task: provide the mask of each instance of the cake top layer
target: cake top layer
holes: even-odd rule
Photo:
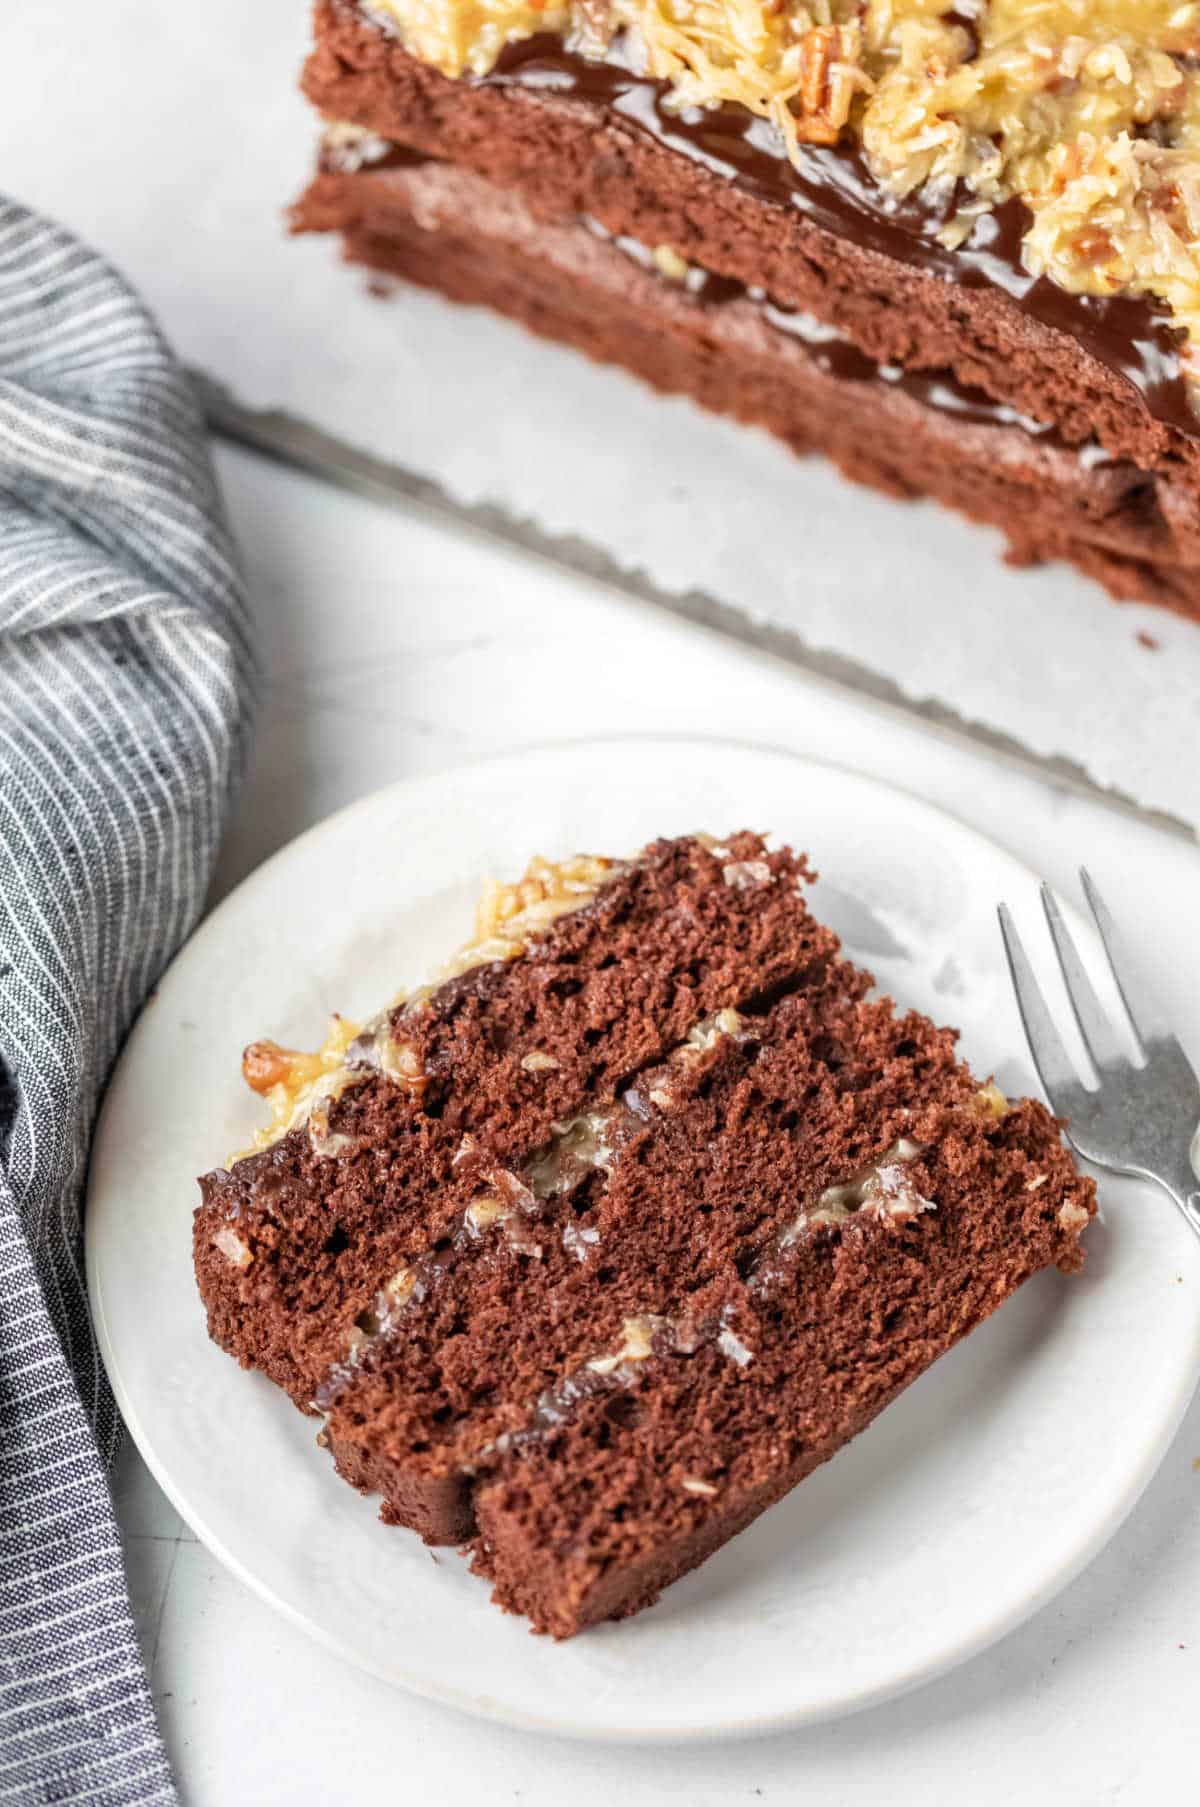
[[[1192,347],[1200,333],[1200,4],[1192,0],[876,0],[575,0],[540,6],[533,0],[374,0],[370,11],[396,28],[409,52],[451,76],[488,74],[511,41],[551,31],[584,57],[626,59],[640,72],[667,83],[679,110],[737,105],[771,122],[793,162],[803,160],[805,144],[843,144],[859,150],[886,199],[917,195],[941,220],[939,235],[949,249],[965,241],[986,213],[1015,198],[1029,210],[1022,255],[1029,270],[1076,294],[1145,296],[1163,304]]]
[[[324,1044],[312,1054],[260,1040],[246,1047],[242,1064],[245,1083],[268,1100],[272,1121],[256,1133],[251,1148],[232,1157],[232,1161],[273,1144],[297,1124],[307,1121],[314,1136],[328,1140],[328,1110],[331,1103],[371,1065],[412,1091],[419,1090],[423,1075],[412,1051],[391,1032],[395,1016],[422,1003],[438,985],[491,962],[512,960],[525,951],[531,940],[562,916],[591,903],[601,886],[624,869],[616,860],[580,854],[556,863],[535,856],[520,879],[506,884],[489,877],[477,905],[474,936],[415,992],[400,994],[364,1028],[337,1013],[333,1018]],[[369,1043],[371,1059],[354,1063],[352,1056],[366,1052]]]

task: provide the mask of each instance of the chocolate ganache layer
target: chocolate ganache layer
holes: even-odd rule
[[[1021,244],[1028,217],[1024,204],[1014,199],[979,217],[968,240],[950,251],[936,237],[950,209],[934,211],[917,195],[898,202],[879,188],[853,145],[804,145],[799,163],[790,159],[774,126],[737,106],[680,109],[667,104],[669,84],[638,74],[626,61],[618,38],[602,62],[573,53],[554,34],[544,33],[507,45],[490,75],[465,79],[481,86],[515,87],[595,101],[662,144],[762,198],[789,204],[814,224],[876,252],[964,286],[999,288],[1041,323],[1072,337],[1106,367],[1136,387],[1156,420],[1200,439],[1200,422],[1190,401],[1180,358],[1182,336],[1159,307],[1147,299],[1119,295],[1103,298],[1072,294],[1045,277],[1032,276],[1021,263]]]

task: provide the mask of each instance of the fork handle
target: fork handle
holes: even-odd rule
[[[1185,1156],[1178,1173],[1170,1176],[1165,1174],[1154,1176],[1168,1193],[1196,1233],[1200,1236],[1200,1184],[1189,1157]]]

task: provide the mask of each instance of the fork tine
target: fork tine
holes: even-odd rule
[[[1082,886],[1097,927],[1124,1005],[1143,1056],[1147,1053],[1147,1040],[1175,1039],[1169,1024],[1135,969],[1133,961],[1104,901],[1086,869],[1080,868]]]
[[[1086,1048],[1097,1070],[1128,1064],[1113,1032],[1110,1022],[1098,1000],[1055,896],[1048,885],[1042,883],[1041,897],[1070,1002]]]
[[[1056,1115],[1072,1117],[1088,1096],[1077,1075],[1056,1028],[1030,964],[1008,907],[1001,903],[998,913],[1013,985],[1031,1054],[1046,1094]]]

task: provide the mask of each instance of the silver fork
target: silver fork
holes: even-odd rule
[[[1100,1167],[1153,1180],[1169,1194],[1190,1224],[1200,1235],[1200,1189],[1191,1151],[1200,1121],[1200,1081],[1157,1005],[1138,978],[1118,929],[1086,870],[1080,870],[1081,881],[1142,1059],[1140,1066],[1126,1056],[1095,993],[1053,892],[1043,884],[1042,900],[1069,1000],[1098,1083],[1094,1086],[1083,1084],[1058,1032],[1006,904],[999,907],[1000,924],[1015,992],[1031,1054],[1052,1110],[1066,1121],[1067,1139],[1082,1157]]]

